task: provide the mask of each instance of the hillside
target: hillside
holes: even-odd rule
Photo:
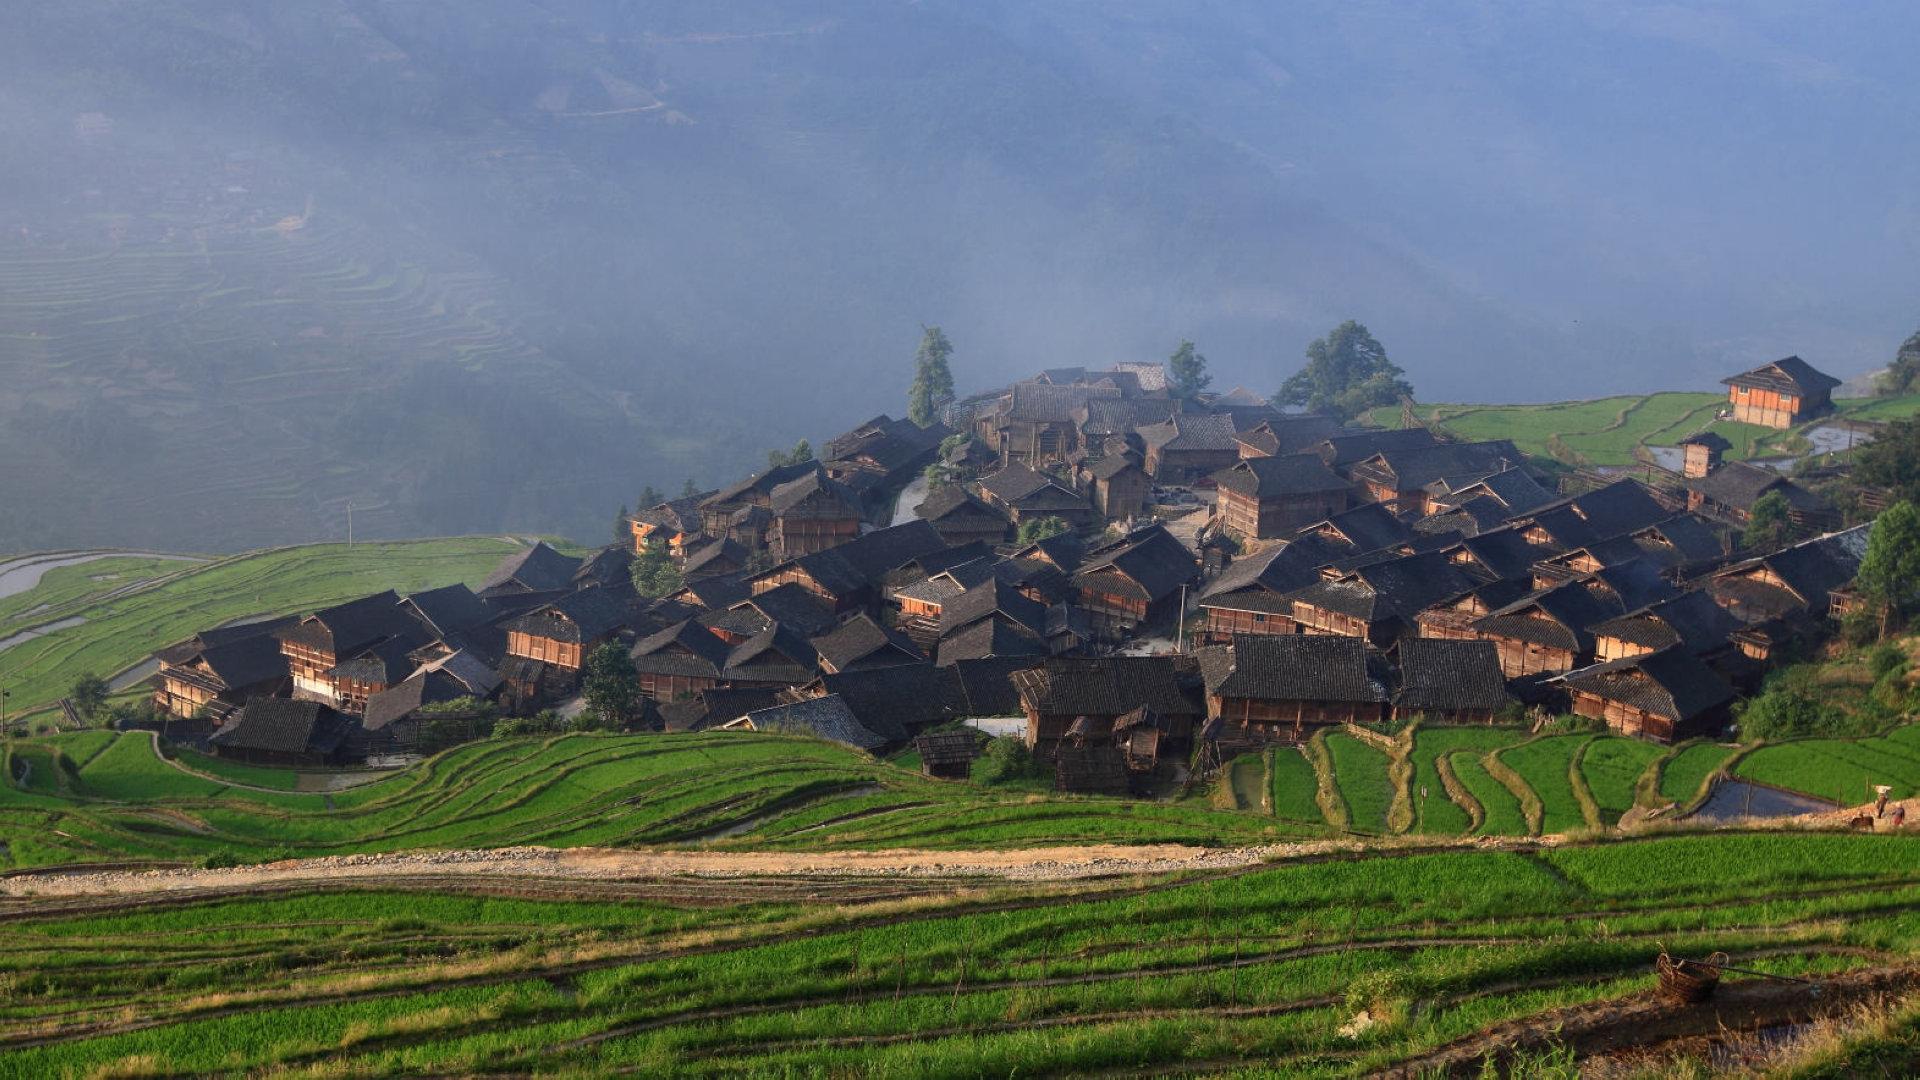
[[[899,407],[920,323],[940,322],[956,341],[962,386],[988,387],[1046,365],[1158,358],[1189,337],[1211,357],[1219,385],[1271,390],[1298,362],[1304,343],[1349,315],[1364,318],[1433,400],[1602,394],[1642,385],[1705,385],[1736,365],[1796,349],[1839,374],[1883,362],[1914,317],[1901,281],[1911,146],[1879,137],[1913,111],[1892,43],[1913,13],[1879,4],[1872,34],[1755,11],[1705,34],[1581,7],[1482,14],[1481,22],[1353,4],[1100,4],[852,3],[828,12],[783,0],[742,3],[320,0],[284,8],[224,0],[76,0],[0,11],[1,114],[15,145],[0,167],[0,550],[115,544],[218,551],[342,537],[349,502],[362,538],[528,529],[597,540],[605,517],[640,490],[739,476],[765,452]],[[1847,168],[1780,169],[1780,150]]]
[[[157,649],[201,630],[237,620],[305,612],[390,588],[407,592],[460,582],[477,583],[520,543],[506,537],[472,537],[379,543],[315,545],[263,550],[194,562],[132,556],[55,568],[30,589],[0,600],[0,683],[11,693],[6,706],[12,715],[55,702],[83,673],[111,679],[117,689],[129,687],[144,674],[140,666]]]

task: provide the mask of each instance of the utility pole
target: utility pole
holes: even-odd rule
[[[1186,614],[1186,607],[1187,585],[1183,584],[1180,590],[1180,604],[1176,624],[1176,653],[1184,652],[1184,622]]]
[[[350,499],[346,506],[347,514],[347,545],[352,546],[354,541],[353,536],[353,505]]]

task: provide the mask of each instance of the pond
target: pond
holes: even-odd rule
[[[1766,819],[1787,817],[1835,809],[1835,804],[1815,797],[1739,780],[1728,780],[1717,784],[1705,802],[1687,819],[1715,823],[1735,821],[1744,818]]]

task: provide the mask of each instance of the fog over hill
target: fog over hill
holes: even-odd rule
[[[1920,93],[1909,76],[1920,10],[1892,3],[1851,4],[1839,20],[1786,4],[1450,4],[940,0],[670,2],[486,0],[65,0],[0,9],[0,549],[110,543],[214,550],[343,535],[349,501],[361,536],[543,528],[596,540],[641,486],[720,481],[759,464],[766,449],[900,408],[921,323],[947,328],[963,388],[991,385],[1047,365],[1161,358],[1188,336],[1211,358],[1217,384],[1269,391],[1296,366],[1305,342],[1348,315],[1368,322],[1427,399],[1517,400],[1710,385],[1728,369],[1793,351],[1842,376],[1883,362],[1920,319],[1911,274],[1920,257]]]

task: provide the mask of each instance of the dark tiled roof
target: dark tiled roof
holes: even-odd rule
[[[1129,454],[1110,454],[1091,465],[1088,471],[1096,480],[1109,481],[1129,469],[1141,472],[1141,465]]]
[[[808,682],[817,674],[817,652],[806,638],[779,623],[772,623],[756,634],[732,648],[722,672],[728,680],[775,682],[798,685]]]
[[[819,470],[822,466],[816,461],[810,460],[775,467],[753,475],[701,500],[699,506],[704,509],[720,508],[746,500],[755,495],[766,496],[777,486]]]
[[[1379,702],[1383,696],[1380,688],[1368,677],[1365,642],[1357,638],[1329,635],[1236,635],[1231,645],[1206,647],[1198,650],[1202,675],[1209,695],[1271,701]]]
[[[295,625],[277,633],[280,639],[330,652],[336,657],[347,655],[383,639],[405,635],[421,636],[426,629],[400,607],[400,599],[394,591],[389,590],[316,612]]]
[[[1842,380],[1819,371],[1795,354],[1749,371],[1723,380],[1723,384],[1758,388],[1802,395],[1831,389],[1842,384]]]
[[[815,470],[774,488],[769,495],[769,508],[776,515],[784,515],[794,512],[804,504],[817,499],[821,507],[809,507],[809,512],[836,512],[851,518],[859,518],[858,498],[842,484],[829,478],[822,468]]]
[[[1293,455],[1246,459],[1214,474],[1213,479],[1220,488],[1250,497],[1262,499],[1347,490],[1349,484],[1326,467],[1317,456],[1310,454]]]
[[[1291,603],[1283,596],[1320,579],[1319,568],[1331,563],[1341,553],[1317,536],[1307,536],[1247,557],[1237,559],[1209,584],[1202,594],[1202,606],[1217,606],[1248,610],[1291,611]],[[1241,607],[1253,593],[1275,596],[1276,607]]]
[[[912,642],[897,632],[882,627],[863,612],[828,633],[813,638],[811,643],[821,659],[842,672],[864,664],[922,663],[927,659]]]
[[[1714,575],[1710,586],[1717,596],[1738,576],[1764,566],[1778,576],[1812,611],[1825,611],[1830,592],[1852,580],[1857,575],[1871,526],[1863,525],[1800,543],[1774,553],[1727,567]]]
[[[724,574],[686,581],[676,595],[683,595],[696,602],[699,606],[709,609],[723,608],[751,595],[751,589],[742,574]]]
[[[1142,427],[1166,421],[1178,407],[1178,403],[1170,399],[1129,399],[1096,398],[1088,400],[1080,411],[1080,431],[1089,436],[1124,435],[1133,433]]]
[[[1313,606],[1373,623],[1395,618],[1411,620],[1421,611],[1446,599],[1469,591],[1475,584],[1437,552],[1394,558],[1359,567],[1337,580],[1317,582],[1294,592],[1292,597]]]
[[[1329,527],[1347,539],[1357,553],[1376,551],[1410,541],[1415,535],[1412,529],[1385,507],[1377,503],[1366,503],[1335,515],[1312,528],[1316,530]]]
[[[772,621],[783,624],[806,636],[821,634],[831,629],[837,623],[834,614],[816,595],[794,583],[789,582],[731,604],[731,610],[749,610],[759,613],[762,621],[754,627],[754,633]]]
[[[1425,428],[1409,428],[1359,432],[1333,436],[1318,443],[1316,450],[1328,466],[1337,470],[1385,451],[1412,449],[1436,445],[1438,440]]]
[[[918,736],[914,741],[915,748],[924,764],[932,766],[959,765],[970,763],[979,756],[981,739],[977,732],[966,730],[934,733]]]
[[[1474,623],[1474,628],[1497,637],[1526,641],[1576,652],[1591,652],[1593,643],[1591,628],[1621,613],[1619,605],[1610,605],[1598,598],[1581,582],[1575,581],[1533,594],[1492,612]]]
[[[914,732],[969,715],[965,697],[953,668],[915,664],[823,675],[807,688],[808,692],[824,691],[842,697],[863,725],[893,740],[902,740]]]
[[[982,479],[979,484],[988,493],[1002,502],[1010,504],[1016,503],[1050,486],[1062,487],[1056,480],[1023,464],[1014,463]]]
[[[1568,673],[1561,680],[1571,689],[1600,696],[1679,723],[1693,718],[1732,701],[1735,695],[1731,687],[1710,668],[1686,650],[1668,649],[1655,653],[1608,662]]]
[[[685,577],[693,578],[737,571],[746,564],[748,557],[746,549],[730,537],[703,545],[689,554],[682,568]]]
[[[1398,710],[1473,710],[1501,708],[1510,699],[1494,642],[1403,638],[1397,645],[1401,684],[1392,701]]]
[[[1696,653],[1710,652],[1726,644],[1730,635],[1742,625],[1701,590],[1693,590],[1591,627],[1593,635],[1615,638],[1646,648],[1660,649],[1679,644]]]
[[[1736,461],[1724,464],[1706,476],[1688,480],[1688,487],[1714,502],[1748,512],[1762,496],[1772,491],[1778,491],[1794,509],[1819,511],[1831,507],[1826,499],[1773,470]]]
[[[1020,560],[1043,559],[1067,573],[1071,573],[1079,567],[1087,555],[1087,543],[1075,534],[1065,533],[1030,544],[1013,552],[1013,557]]]
[[[994,614],[971,621],[962,628],[943,635],[935,648],[937,666],[948,667],[959,662],[999,657],[1044,658],[1052,652],[1048,645],[1033,628],[999,614]]]
[[[997,577],[990,578],[943,602],[940,619],[940,634],[944,637],[997,613],[1037,634],[1044,633],[1046,622],[1046,606],[1026,596]]]
[[[1117,572],[1133,583],[1141,597],[1151,603],[1173,594],[1183,585],[1192,583],[1199,573],[1198,560],[1164,527],[1157,524],[1137,531],[1126,538],[1124,545],[1089,556],[1074,576],[1076,587],[1109,570]]]
[[[913,512],[919,517],[930,522],[938,522],[962,513],[972,516],[990,517],[1002,522],[1006,520],[1003,514],[974,496],[960,484],[947,484],[934,489]]]
[[[402,639],[390,639],[373,646],[334,666],[327,674],[337,679],[370,684],[393,685],[403,680],[414,672],[418,666],[410,656],[417,643]]]
[[[1018,422],[1071,424],[1074,420],[1075,414],[1091,398],[1096,396],[1121,397],[1117,391],[1092,388],[1078,385],[1059,386],[1033,382],[1017,383],[1011,389],[1011,396],[1004,415],[1006,420]]]
[[[493,610],[464,584],[456,584],[409,595],[404,602],[431,631],[442,636],[471,628],[490,621],[495,615]]]
[[[437,671],[420,671],[396,685],[369,698],[362,723],[365,730],[378,731],[426,706],[453,701],[473,694],[470,689],[449,673]]]
[[[1711,450],[1723,452],[1732,448],[1732,443],[1717,433],[1710,431],[1704,431],[1689,436],[1679,441],[1677,445],[1682,446],[1696,445],[1705,447]]]
[[[1719,558],[1724,552],[1720,536],[1711,525],[1694,514],[1679,514],[1640,531],[1637,535],[1643,537],[1656,536],[1667,543],[1678,555],[1681,564],[1698,563]]]
[[[242,710],[220,727],[208,741],[217,748],[296,754],[310,753],[327,756],[337,750],[346,737],[349,722],[321,703],[269,697],[257,697],[249,701]]]
[[[572,577],[572,582],[578,587],[589,587],[593,585],[622,584],[630,583],[634,554],[630,548],[624,545],[609,545],[598,550],[584,560]]]
[[[829,695],[768,707],[745,714],[741,720],[754,731],[806,735],[840,743],[864,750],[871,750],[887,744],[891,740],[862,726],[844,700],[835,695]]]
[[[524,616],[511,620],[503,625],[506,630],[555,641],[578,643],[591,642],[626,626],[633,610],[619,594],[604,587],[594,587],[570,593]]]
[[[289,672],[287,660],[276,639],[265,635],[255,635],[208,648],[199,652],[197,657],[226,688],[236,690],[287,676]]]
[[[1185,687],[1173,657],[1114,657],[1091,659],[1056,657],[1012,676],[1025,707],[1044,714],[1092,714],[1118,716],[1142,705],[1168,715],[1200,715],[1205,711]]]
[[[1019,715],[1022,711],[1019,695],[1012,681],[1012,673],[1032,668],[1038,661],[1027,657],[994,657],[982,659],[959,659],[945,667],[959,683],[965,703],[963,714],[969,717],[1002,717]]]
[[[1656,565],[1643,558],[1618,564],[1606,566],[1590,575],[1590,584],[1598,584],[1597,596],[1611,597],[1623,610],[1633,610],[1677,596],[1680,591],[1664,578]]]
[[[725,642],[708,630],[689,620],[678,623],[636,643],[631,651],[636,670],[642,673],[710,678],[719,678],[731,651]]]
[[[663,503],[640,511],[633,515],[634,519],[670,533],[693,534],[700,532],[702,525],[698,511],[699,504],[717,493],[711,490]]]
[[[1147,446],[1164,452],[1199,451],[1235,451],[1237,430],[1230,415],[1177,413],[1166,421],[1140,428],[1139,432]]]
[[[1384,451],[1354,466],[1354,477],[1390,482],[1397,491],[1414,491],[1434,482],[1465,477],[1477,479],[1511,468],[1521,462],[1521,455],[1509,440],[1442,444],[1430,447]]]
[[[581,559],[562,554],[541,540],[502,561],[484,583],[483,591],[518,587],[526,591],[538,592],[568,588],[582,563]]]
[[[1492,499],[1513,514],[1522,514],[1554,501],[1557,497],[1521,468],[1516,466],[1480,479],[1459,489],[1458,494],[1470,497],[1462,500],[1447,500],[1449,504],[1458,505],[1482,495]]]
[[[738,718],[743,715],[778,704],[781,690],[771,687],[750,687],[746,688],[707,688],[679,701],[663,703],[659,706],[666,730],[678,732],[703,730]]]

